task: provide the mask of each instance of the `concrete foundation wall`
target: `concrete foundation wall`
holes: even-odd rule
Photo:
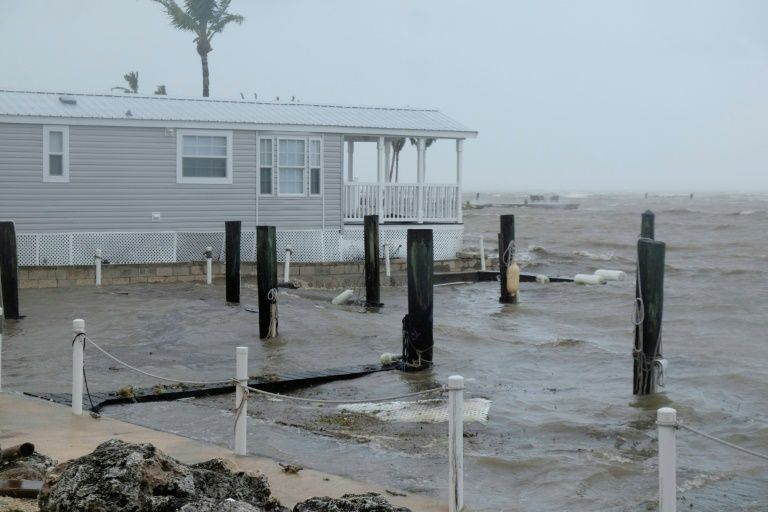
[[[102,285],[107,286],[152,283],[205,282],[205,262],[185,263],[116,265],[102,265]],[[331,262],[327,263],[291,263],[290,279],[303,287],[322,288],[336,288],[364,286],[364,266],[362,262]],[[95,266],[51,266],[47,267],[19,267],[19,288],[57,288],[79,286],[95,286]],[[444,261],[435,261],[434,266],[435,272],[447,272],[480,269],[480,259],[472,256],[464,258]],[[384,277],[384,262],[381,263],[381,285],[386,286],[401,286],[406,284],[406,262],[400,258],[391,261],[391,278]],[[246,279],[255,278],[256,268],[255,263],[242,263],[241,268],[241,276]],[[224,279],[225,263],[213,262],[213,279]],[[283,265],[278,263],[278,281],[282,281],[283,273]]]

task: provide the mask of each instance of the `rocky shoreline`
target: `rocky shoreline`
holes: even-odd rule
[[[297,504],[291,509],[284,506],[273,496],[266,476],[259,472],[239,471],[231,462],[218,458],[194,464],[184,464],[148,443],[138,444],[112,439],[97,446],[94,452],[61,464],[37,452],[6,461],[0,460],[0,480],[42,481],[42,487],[36,500],[0,497],[0,511],[22,511],[60,512],[82,510],[105,512],[220,512],[411,512],[408,508],[394,506],[377,493],[347,494],[339,498],[313,497]]]

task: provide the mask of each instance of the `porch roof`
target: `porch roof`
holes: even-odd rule
[[[226,99],[190,98],[128,94],[86,94],[76,93],[0,90],[0,121],[82,124],[161,125],[274,130],[283,129],[293,131],[308,130],[359,135],[416,135],[459,138],[475,137],[478,133],[473,131],[437,110],[429,109],[313,104],[289,102],[267,102]]]

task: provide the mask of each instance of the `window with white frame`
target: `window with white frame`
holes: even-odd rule
[[[318,196],[322,194],[322,146],[320,138],[306,137],[272,137],[259,139],[259,166],[258,171],[259,191],[260,195],[274,195],[292,197]]]
[[[177,136],[177,183],[186,183],[232,184],[232,133],[225,131],[179,130]]]
[[[43,182],[69,182],[69,128],[66,126],[43,126]]]
[[[259,193],[262,195],[273,195],[273,140],[270,138],[260,138],[259,155]]]
[[[278,191],[280,195],[305,195],[306,141],[303,139],[281,139],[278,139],[278,160],[279,164],[278,175]]]

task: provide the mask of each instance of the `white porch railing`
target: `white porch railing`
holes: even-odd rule
[[[426,222],[458,222],[461,204],[459,195],[459,185],[452,184],[382,183],[381,188],[381,208],[377,208],[379,193],[379,183],[351,183],[347,182],[344,186],[343,209],[345,221],[362,221],[365,215],[379,214],[383,222],[416,222],[420,220]],[[421,215],[419,215],[419,189],[423,190],[423,198]]]

